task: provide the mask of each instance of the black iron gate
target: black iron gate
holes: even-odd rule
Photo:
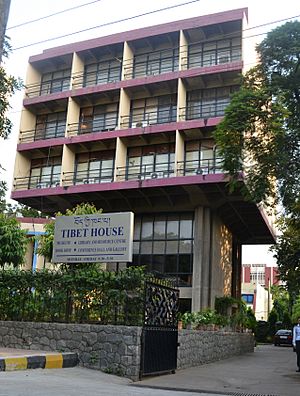
[[[161,280],[146,281],[145,290],[145,300],[144,321],[142,335],[142,351],[140,376],[155,374],[166,372],[174,372],[177,366],[178,327],[177,322],[177,318],[179,294],[179,290],[166,286]]]

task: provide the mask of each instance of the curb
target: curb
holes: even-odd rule
[[[23,370],[41,368],[51,369],[66,368],[73,367],[77,365],[79,361],[77,353],[56,353],[54,354],[39,355],[16,357],[12,357],[0,358],[0,371],[8,371]]]

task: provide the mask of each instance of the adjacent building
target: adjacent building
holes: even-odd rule
[[[277,267],[259,263],[242,264],[242,298],[245,302],[253,311],[257,320],[262,320],[267,321],[273,306],[273,302],[271,290],[271,286],[280,284]]]
[[[227,295],[240,296],[241,274],[241,244],[273,244],[274,234],[262,207],[244,200],[239,190],[230,195],[222,166],[222,162],[213,138],[215,128],[222,118],[232,93],[238,90],[246,52],[244,47],[243,32],[247,18],[247,8],[228,11],[130,31],[49,49],[29,59],[26,87],[16,158],[11,198],[52,215],[58,210],[63,211],[81,202],[92,202],[106,212],[132,211],[135,215],[134,256],[132,263],[120,263],[120,267],[128,265],[145,265],[150,271],[163,274],[175,280],[180,290],[181,302],[187,309],[191,306],[194,311],[214,305],[215,296]],[[239,184],[244,187],[244,177],[241,173]]]

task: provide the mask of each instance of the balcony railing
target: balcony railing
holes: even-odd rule
[[[158,75],[170,72],[178,71],[179,67],[179,59],[178,55],[169,55],[170,51],[171,50],[168,50],[157,53],[157,59],[149,58],[144,60],[134,59],[129,59],[124,67],[125,73],[125,79],[130,79],[139,77],[148,76]],[[149,55],[156,55],[156,53],[148,54]]]
[[[153,111],[147,111],[147,108],[135,109],[135,112],[129,116],[121,116],[121,124],[122,128],[130,128],[145,127],[149,125],[163,124],[167,123],[176,122],[177,113],[175,107],[171,107],[167,109],[161,109],[157,108],[157,110]]]
[[[27,97],[29,98],[46,95],[54,93],[66,91],[70,89],[70,76],[66,77],[56,78],[48,81],[44,81],[40,83],[32,84],[26,86],[26,90],[25,92]]]
[[[73,81],[72,88],[76,89],[84,87],[100,85],[117,82],[121,80],[121,67],[113,67],[111,68],[103,69],[100,71],[88,71],[81,73],[77,73],[72,76]]]
[[[44,129],[36,129],[24,131],[20,131],[20,143],[27,143],[35,141],[44,140],[61,137],[65,137],[65,125],[61,125],[57,126],[49,127],[48,126]]]
[[[68,135],[71,136],[79,135],[98,132],[104,132],[116,130],[118,127],[118,115],[115,113],[106,113],[102,119],[100,120],[83,121],[79,123],[73,123],[68,125]]]
[[[219,157],[214,158],[195,160],[181,161],[177,162],[177,174],[180,176],[203,175],[210,174],[223,173],[223,159]]]
[[[60,184],[60,174],[53,174],[51,177],[47,176],[39,176],[23,177],[15,178],[14,181],[14,190],[21,190],[38,189],[51,188],[58,187]]]
[[[100,169],[95,169],[88,171],[66,172],[63,173],[63,185],[67,186],[74,185],[85,185],[89,184],[110,183],[114,180],[114,169],[110,168],[102,168]]]
[[[136,165],[132,166],[132,165],[117,168],[117,181],[138,180],[145,180],[167,178],[175,176],[174,171],[174,162],[167,162],[169,163],[150,164]]]
[[[117,168],[116,181],[142,180],[151,180],[167,178],[178,176],[184,176],[201,175],[223,173],[223,159],[219,157],[213,157],[213,158],[197,160],[181,161],[177,162],[177,170],[175,173],[175,162],[170,162],[153,164],[129,165]],[[88,171],[64,172],[62,182],[63,186],[80,185],[110,183],[114,181],[114,168],[102,168]],[[29,177],[15,178],[14,183],[14,190],[21,190],[51,188],[60,186],[60,174],[53,174],[52,177]]]
[[[222,99],[222,102],[213,104],[201,103],[191,103],[186,107],[180,108],[179,121],[191,120],[200,119],[205,119],[215,117],[219,117],[224,116],[226,108],[230,102],[230,98]]]

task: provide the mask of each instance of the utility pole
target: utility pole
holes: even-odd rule
[[[3,52],[3,48],[5,36],[6,27],[9,13],[10,5],[11,0],[0,0],[0,62],[1,64]]]

